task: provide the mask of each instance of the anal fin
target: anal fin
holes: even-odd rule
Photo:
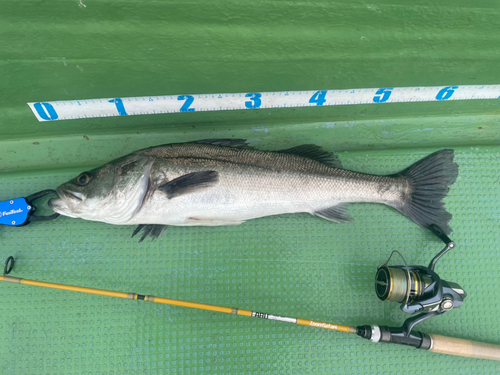
[[[353,221],[348,212],[348,203],[343,203],[318,211],[314,212],[314,215],[318,216],[324,219],[335,222],[348,222]]]

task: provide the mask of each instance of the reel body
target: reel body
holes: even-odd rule
[[[392,301],[401,303],[401,311],[411,314],[419,312],[424,313],[437,312],[442,313],[458,307],[463,303],[466,293],[457,283],[449,282],[441,279],[437,273],[426,267],[420,266],[392,266],[383,265],[378,268],[376,276],[376,284],[375,288],[377,296],[383,301]]]
[[[430,349],[432,345],[432,340],[429,335],[420,332],[412,331],[416,324],[461,306],[467,294],[461,286],[456,283],[443,280],[434,270],[437,261],[450,250],[455,247],[455,243],[447,236],[443,232],[439,227],[432,225],[429,229],[445,243],[446,247],[433,258],[428,267],[420,266],[408,266],[403,258],[405,266],[387,266],[392,256],[385,263],[378,267],[375,279],[375,292],[380,300],[401,303],[400,307],[403,312],[410,314],[421,313],[406,319],[402,327],[370,326],[357,326],[357,334],[374,342],[388,342],[412,346],[423,349]]]

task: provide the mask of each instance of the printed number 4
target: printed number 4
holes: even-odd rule
[[[193,108],[189,108],[193,102],[194,101],[194,97],[190,95],[181,95],[176,98],[180,101],[182,100],[186,100],[180,109],[180,112],[192,112],[196,110]]]
[[[310,98],[309,103],[314,104],[315,104],[318,106],[322,106],[326,101],[326,95],[327,91],[325,90],[321,90],[323,91],[318,91]]]
[[[373,99],[373,102],[378,103],[383,103],[387,101],[390,97],[392,93],[393,88],[380,88],[376,93],[376,94]]]

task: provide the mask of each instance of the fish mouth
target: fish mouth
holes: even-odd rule
[[[51,198],[48,202],[48,206],[55,212],[65,216],[76,217],[75,209],[83,202],[83,194],[76,192],[61,189],[57,187],[56,192],[59,198]]]

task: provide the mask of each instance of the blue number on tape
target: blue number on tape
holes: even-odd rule
[[[387,101],[390,98],[393,88],[381,88],[376,92],[376,96],[374,96],[373,101],[373,102],[378,103],[383,103]]]
[[[261,106],[261,94],[259,93],[249,93],[245,95],[245,97],[249,97],[251,101],[246,101],[245,103],[245,107],[249,109],[253,109],[258,108]]]
[[[116,98],[108,101],[111,103],[114,103],[118,112],[120,116],[126,116],[128,115],[123,104],[122,99],[118,98]]]
[[[459,88],[459,86],[448,86],[439,91],[439,92],[436,97],[437,100],[446,100],[450,98],[454,94],[455,90]]]
[[[316,105],[321,106],[326,102],[326,95],[327,91],[325,90],[321,90],[323,91],[318,91],[310,98],[309,103],[316,103]]]
[[[50,103],[43,102],[41,103],[34,103],[34,107],[40,117],[44,120],[48,121],[52,120],[56,120],[59,118],[58,117],[57,113],[53,107]]]
[[[180,110],[180,112],[192,112],[196,110],[193,108],[189,108],[192,103],[193,103],[194,99],[194,97],[190,95],[180,95],[179,97],[178,95],[178,100],[185,100],[185,101]]]

